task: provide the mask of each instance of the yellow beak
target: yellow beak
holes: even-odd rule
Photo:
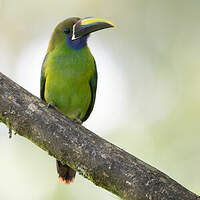
[[[93,32],[107,28],[114,27],[114,25],[113,23],[109,21],[104,19],[88,17],[89,18],[85,18],[81,19],[75,24],[73,26],[72,40],[74,40],[81,37],[85,35],[87,35]]]

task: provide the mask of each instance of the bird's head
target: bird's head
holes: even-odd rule
[[[110,21],[103,19],[90,17],[84,18],[81,19],[77,17],[72,17],[74,18],[69,18],[63,21],[57,25],[52,35],[48,50],[49,50],[53,48],[64,39],[67,41],[67,45],[74,49],[78,49],[82,48],[86,45],[87,39],[90,33],[107,28],[114,27],[114,26]]]

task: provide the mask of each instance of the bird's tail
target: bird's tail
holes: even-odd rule
[[[67,184],[69,184],[74,181],[75,177],[76,171],[69,167],[70,166],[64,165],[60,162],[61,161],[56,160],[57,171],[59,175],[59,180],[64,183]]]

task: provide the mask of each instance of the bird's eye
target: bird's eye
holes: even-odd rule
[[[66,34],[69,34],[70,32],[70,28],[65,28],[63,32]]]

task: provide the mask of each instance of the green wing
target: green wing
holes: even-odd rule
[[[91,78],[90,82],[91,96],[91,101],[88,109],[83,119],[82,118],[82,122],[86,121],[91,113],[93,109],[95,101],[96,96],[97,82],[97,77],[98,79],[97,74],[96,63],[94,59],[95,70],[92,77]]]
[[[44,64],[46,60],[48,54],[46,54],[46,55],[43,62],[41,71],[40,84],[40,95],[41,99],[45,101],[44,95],[45,89],[45,85],[46,79],[44,71]]]

